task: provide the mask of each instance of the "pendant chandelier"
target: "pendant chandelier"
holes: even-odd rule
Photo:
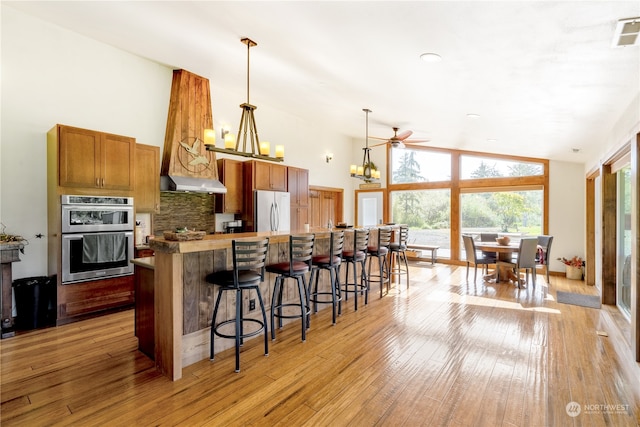
[[[370,149],[368,145],[368,116],[371,110],[366,108],[362,110],[366,113],[366,131],[365,146],[363,149],[363,157],[362,166],[358,166],[354,164],[350,165],[350,176],[356,178],[364,180],[366,183],[377,182],[380,178],[380,172],[372,163],[370,159]]]
[[[240,105],[242,112],[238,133],[236,138],[231,134],[223,129],[222,133],[225,149],[215,147],[215,131],[211,129],[205,129],[204,137],[207,150],[216,152],[253,158],[263,160],[278,162],[284,161],[284,146],[280,145],[275,145],[275,157],[270,156],[270,143],[265,141],[260,143],[254,115],[254,111],[257,107],[251,104],[249,100],[250,52],[250,48],[257,45],[257,43],[248,38],[244,38],[240,41],[247,46],[247,101]],[[240,144],[242,140],[242,148],[240,151]]]

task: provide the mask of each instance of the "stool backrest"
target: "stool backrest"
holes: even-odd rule
[[[342,255],[344,243],[344,231],[335,231],[331,233],[330,241],[329,258],[329,265],[334,266],[340,264],[340,260]]]
[[[409,228],[405,226],[400,226],[399,232],[398,237],[399,235],[398,242],[401,247],[402,246],[407,244]]]
[[[384,247],[388,248],[390,246],[392,235],[392,229],[389,227],[381,227],[377,229],[378,235],[377,244],[377,248],[381,248]]]
[[[354,229],[354,235],[353,242],[354,254],[359,251],[366,253],[368,248],[369,234],[369,229],[363,229]]]
[[[303,263],[307,264],[310,269],[311,267],[314,242],[315,236],[312,234],[307,234],[303,235],[291,235],[289,241],[290,274],[293,275],[293,262]]]
[[[234,280],[237,284],[238,271],[246,271],[250,270],[260,274],[262,280],[264,280],[265,265],[269,243],[269,238],[258,240],[233,240],[232,245]]]

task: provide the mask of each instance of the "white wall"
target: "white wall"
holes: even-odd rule
[[[20,261],[13,265],[13,278],[43,275],[47,273],[46,238],[36,239],[35,234],[47,235],[46,180],[46,132],[58,123],[134,137],[138,142],[163,147],[173,68],[155,63],[58,27],[17,11],[1,3],[1,73],[0,220],[6,227],[6,233],[18,234],[29,240]],[[352,140],[332,132],[320,119],[312,123],[303,120],[292,114],[276,110],[261,104],[255,112],[260,139],[285,145],[285,164],[310,169],[310,184],[345,188],[345,218],[353,218],[353,180],[348,177],[348,167],[351,162]],[[245,94],[229,93],[210,81],[215,127],[225,124],[236,132],[241,113],[239,106],[245,99]],[[326,164],[324,155],[328,151],[334,152],[334,161]]]
[[[586,186],[584,174],[584,165],[580,163],[550,161],[549,168],[549,209],[550,213],[549,224],[549,234],[554,236],[551,252],[550,270],[564,272],[566,267],[556,259],[560,257],[570,258],[574,256],[579,256],[585,259],[586,249],[586,213],[585,209],[586,199]]]

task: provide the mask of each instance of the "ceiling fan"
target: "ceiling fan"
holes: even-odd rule
[[[393,127],[394,134],[391,138],[387,138],[371,137],[373,139],[382,140],[386,141],[385,142],[373,145],[371,147],[381,146],[386,144],[390,144],[394,148],[405,148],[405,144],[411,145],[415,144],[419,144],[424,142],[428,142],[430,140],[418,139],[408,139],[412,134],[413,132],[409,130],[403,132],[399,134],[398,133],[399,128]]]

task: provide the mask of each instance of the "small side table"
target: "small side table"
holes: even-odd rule
[[[24,244],[20,242],[0,242],[0,256],[1,270],[0,283],[1,291],[0,295],[1,323],[1,339],[15,336],[14,325],[14,320],[12,316],[12,262],[20,262],[19,251],[23,251]]]

